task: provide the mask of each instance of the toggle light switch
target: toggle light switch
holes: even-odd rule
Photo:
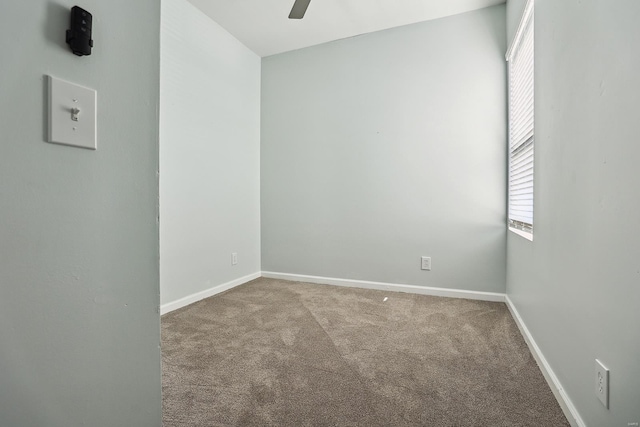
[[[49,105],[48,130],[48,142],[91,149],[95,150],[97,146],[96,139],[96,91],[51,76],[47,76],[48,81]]]
[[[74,121],[78,121],[78,115],[80,111],[78,108],[72,108],[71,111],[71,119]]]

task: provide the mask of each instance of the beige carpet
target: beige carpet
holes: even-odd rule
[[[162,317],[163,401],[163,423],[165,427],[194,426],[569,426],[504,304],[300,283],[262,278],[168,314]]]

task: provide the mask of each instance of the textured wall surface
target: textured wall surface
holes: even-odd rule
[[[262,155],[261,159],[262,197],[262,270],[269,271],[484,291],[505,292],[505,180],[506,144],[505,5],[500,5],[456,16],[398,28],[264,58],[262,78]],[[432,272],[420,271],[421,255],[432,256]]]
[[[81,5],[93,13],[94,54],[81,58],[72,54],[64,40],[73,1],[3,1],[0,21],[0,271],[0,426],[160,426],[161,420],[157,202],[159,46],[160,5],[158,1],[86,0]],[[45,143],[45,74],[97,89],[97,151]]]

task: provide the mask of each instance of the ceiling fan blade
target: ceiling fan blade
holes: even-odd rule
[[[289,15],[289,19],[301,19],[303,18],[308,6],[310,2],[310,0],[296,0]]]

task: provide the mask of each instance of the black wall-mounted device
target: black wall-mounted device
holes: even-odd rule
[[[66,33],[66,41],[75,55],[81,56],[90,55],[93,44],[93,40],[91,39],[92,29],[92,15],[85,10],[75,5],[71,10],[70,28]]]

